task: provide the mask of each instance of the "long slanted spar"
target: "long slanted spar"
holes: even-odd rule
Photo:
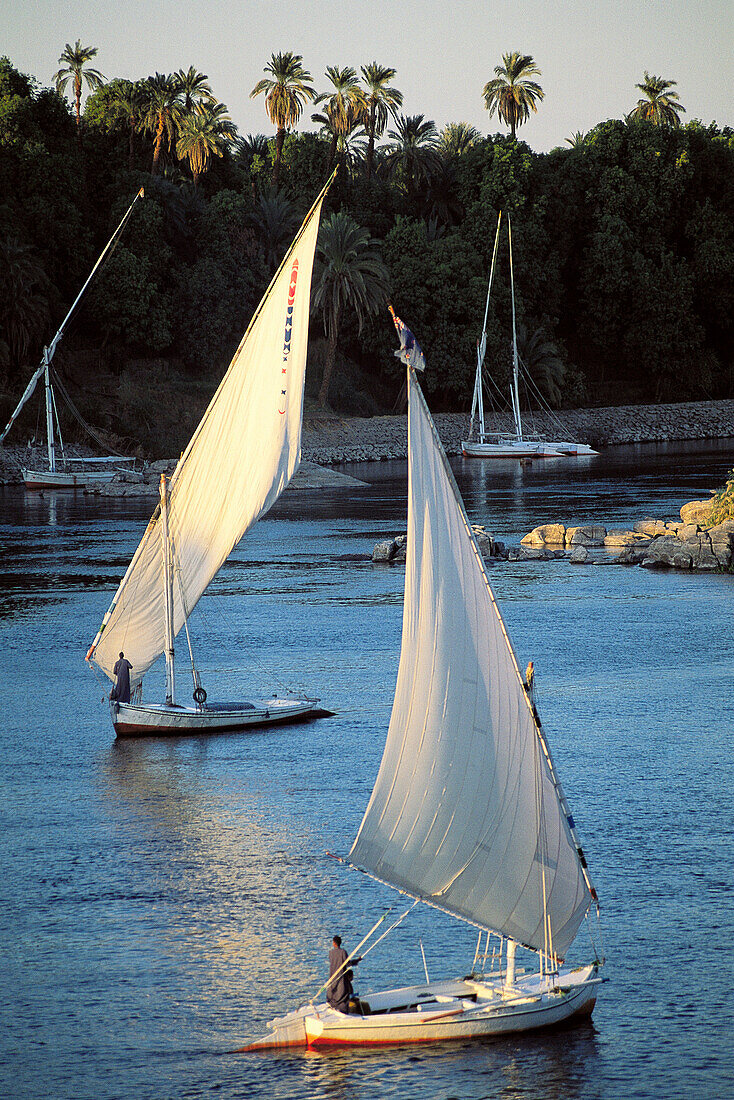
[[[528,684],[524,682],[447,459],[413,370],[409,368],[409,488],[407,551],[402,644],[395,696],[383,757],[371,797],[348,859],[353,865],[394,888],[509,941],[506,968],[501,974],[435,982],[368,995],[369,1014],[348,1014],[314,1003],[271,1023],[272,1033],[250,1048],[301,1044],[424,1041],[498,1033],[544,1026],[592,1012],[598,981],[595,963],[574,970],[559,967],[596,895]],[[516,942],[540,953],[541,973],[519,976],[513,967]]]
[[[23,470],[24,481],[29,488],[55,487],[59,488],[80,486],[92,479],[92,475],[77,465],[74,470],[57,470],[56,447],[57,434],[64,466],[70,462],[96,464],[93,474],[93,480],[110,480],[117,471],[102,469],[100,464],[127,462],[133,461],[122,456],[112,456],[101,459],[69,460],[64,455],[51,374],[53,357],[69,322],[95,275],[118,243],[136,204],[145,195],[142,187],[135,197],[103,250],[49,345],[44,348],[41,362],[29,381],[27,386],[0,437],[0,445],[4,441],[20,413],[34,392],[40,380],[44,378],[48,469],[43,471]]]
[[[171,638],[181,629],[204,591],[244,533],[271,507],[288,484],[300,460],[302,410],[308,334],[311,278],[321,210],[328,183],[314,204],[264,296],[223,379],[167,485],[167,554],[161,554],[161,507],[155,511],[87,655],[111,680],[120,649],[133,666],[133,689],[166,646],[166,600],[170,601]],[[173,580],[164,582],[169,554]]]

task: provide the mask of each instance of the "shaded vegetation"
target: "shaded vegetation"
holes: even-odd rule
[[[315,403],[324,373],[331,405],[342,412],[390,411],[403,383],[391,323],[379,306],[386,293],[419,338],[428,358],[425,386],[436,409],[468,408],[498,211],[511,211],[518,320],[527,370],[551,404],[614,404],[728,397],[734,395],[734,132],[695,121],[682,125],[674,82],[645,75],[646,109],[601,124],[545,155],[508,134],[482,135],[460,122],[441,132],[423,115],[401,115],[396,70],[373,62],[360,70],[332,67],[326,72],[332,88],[318,95],[299,54],[274,54],[252,95],[264,95],[263,123],[272,133],[239,137],[205,75],[194,68],[135,82],[116,76],[107,83],[86,65],[96,51],[78,44],[64,61],[73,85],[71,101],[0,60],[0,419],[7,416],[106,241],[140,185],[147,193],[59,348],[54,364],[95,421],[132,440],[149,439],[148,425],[178,405],[164,390],[174,384],[189,404],[203,403],[220,380],[277,263],[335,160],[341,166],[325,207],[320,274],[314,285],[313,362],[306,399]],[[502,390],[511,368],[507,240],[502,241],[489,316],[486,361]],[[505,72],[484,96],[512,129],[542,104],[542,90],[533,83],[502,101],[503,85],[539,73],[531,57],[505,55]],[[315,99],[320,108],[322,133],[295,130],[305,104]],[[76,76],[92,84],[77,126]]]

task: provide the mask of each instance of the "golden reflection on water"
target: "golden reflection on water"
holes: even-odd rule
[[[261,1028],[265,1019],[303,1002],[317,990],[324,978],[313,962],[325,954],[326,932],[319,922],[324,906],[310,863],[291,851],[294,842],[286,821],[267,811],[263,794],[244,781],[235,765],[230,772],[210,762],[211,744],[205,737],[183,741],[115,741],[104,760],[101,776],[102,788],[115,822],[137,853],[136,875],[153,885],[157,898],[158,933],[171,954],[188,957],[183,969],[192,985],[190,997],[198,997],[246,1037]],[[247,751],[247,737],[236,740]]]

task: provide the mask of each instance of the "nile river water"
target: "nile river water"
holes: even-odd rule
[[[352,948],[385,909],[404,899],[325,855],[348,852],[367,801],[383,748],[399,655],[403,570],[359,560],[379,538],[405,530],[406,488],[403,464],[348,466],[369,487],[291,492],[247,535],[204,597],[191,624],[209,695],[239,697],[293,686],[317,694],[338,716],[315,724],[233,736],[115,743],[100,685],[82,659],[149,517],[150,504],[0,490],[0,1096],[16,1098],[156,1100],[167,1098],[491,1098],[540,1100],[731,1097],[733,1033],[734,575],[660,573],[605,564],[518,562],[492,566],[491,577],[522,667],[534,659],[538,701],[602,904],[606,978],[591,1025],[545,1034],[431,1048],[247,1055],[230,1052],[266,1029],[267,1019],[307,1000],[322,985],[330,937],[337,931]],[[627,524],[646,515],[675,516],[681,504],[722,482],[734,459],[733,444],[618,448],[597,459],[520,467],[512,463],[454,464],[471,518],[512,544],[540,522]],[[463,975],[472,966],[475,932],[421,906],[358,968],[359,991],[422,980],[421,938],[432,977]],[[570,957],[578,962],[594,956],[583,928]],[[148,699],[161,692],[159,669],[145,682]]]

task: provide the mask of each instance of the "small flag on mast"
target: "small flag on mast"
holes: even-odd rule
[[[418,342],[409,328],[395,314],[392,305],[388,305],[391,314],[400,340],[401,348],[394,353],[402,362],[418,371],[424,371],[426,366],[424,354]]]

